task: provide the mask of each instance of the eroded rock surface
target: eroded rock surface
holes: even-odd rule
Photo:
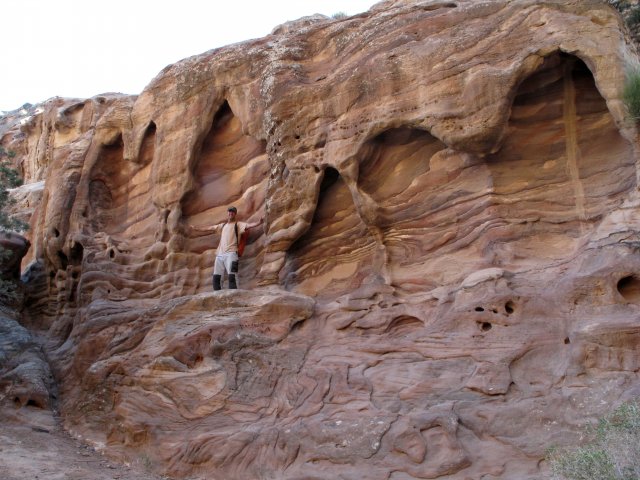
[[[53,378],[47,361],[38,342],[34,339],[29,331],[19,324],[10,312],[1,312],[0,318],[0,411],[13,407],[20,407],[31,405],[46,409],[51,407],[51,395],[53,387]]]
[[[32,225],[27,272],[29,298],[23,324],[47,332],[47,352],[60,385],[61,409],[68,430],[121,460],[145,457],[154,470],[177,477],[319,479],[539,478],[547,473],[543,458],[548,446],[577,442],[582,425],[639,393],[640,301],[640,205],[637,193],[637,131],[621,100],[625,70],[639,60],[614,9],[598,1],[384,1],[362,15],[339,20],[314,16],[276,28],[270,36],[204,53],[165,68],[137,98],[110,94],[86,100],[53,99],[26,114],[3,118],[0,140],[13,151],[31,188],[19,192]],[[242,218],[253,222],[266,214],[265,232],[254,232],[240,266],[241,291],[210,292],[216,237],[194,233],[190,227],[222,222],[229,204],[237,205]]]
[[[29,248],[29,241],[17,233],[0,232],[0,316],[0,416],[4,418],[11,417],[8,413],[17,407],[32,406],[47,410],[52,407],[52,398],[55,394],[53,377],[45,354],[38,339],[19,323],[21,304],[23,294],[20,282],[20,263]]]

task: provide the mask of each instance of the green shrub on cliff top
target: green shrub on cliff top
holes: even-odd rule
[[[640,119],[640,68],[637,68],[628,72],[625,83],[623,93],[623,99],[632,118],[636,121]]]
[[[573,449],[553,450],[549,453],[548,458],[555,479],[572,480],[640,480],[640,405],[636,402],[630,402],[622,405],[613,412],[601,419],[595,427],[591,427],[587,432],[591,441],[584,445]]]

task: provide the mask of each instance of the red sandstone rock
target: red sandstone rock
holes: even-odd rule
[[[69,430],[123,460],[145,455],[156,470],[179,477],[316,479],[503,478],[533,479],[545,475],[544,454],[549,445],[576,442],[582,425],[639,393],[637,350],[640,346],[640,272],[636,126],[627,120],[621,92],[626,68],[638,59],[613,9],[597,1],[392,1],[380,3],[368,13],[338,21],[314,17],[274,29],[272,35],[188,58],[164,69],[138,97],[106,95],[87,100],[51,99],[28,119],[3,119],[2,145],[16,151],[28,184],[44,180],[41,201],[32,214],[31,295],[24,323],[48,330],[48,353],[60,384],[64,419]],[[254,232],[240,266],[241,291],[210,293],[215,236],[192,234],[190,227],[222,222],[229,204],[236,204],[243,220],[255,221],[266,213],[266,232]]]

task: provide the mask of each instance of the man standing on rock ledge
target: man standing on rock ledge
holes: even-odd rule
[[[213,286],[214,290],[221,290],[222,280],[222,276],[226,270],[230,289],[237,289],[237,281],[236,276],[238,272],[238,249],[241,237],[246,232],[262,224],[264,219],[260,218],[259,222],[252,224],[243,223],[236,220],[237,211],[236,207],[232,206],[227,209],[228,215],[228,221],[209,227],[190,227],[194,230],[205,232],[221,233],[220,241],[216,253],[213,277]]]

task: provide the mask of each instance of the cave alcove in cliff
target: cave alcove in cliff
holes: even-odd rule
[[[152,121],[145,131],[137,162],[124,160],[124,147],[121,135],[113,144],[103,146],[91,171],[89,181],[90,224],[95,234],[102,231],[117,240],[126,240],[128,248],[137,253],[141,253],[152,244],[157,221],[151,195],[150,175],[156,140],[156,126]]]
[[[486,159],[493,183],[493,213],[504,222],[487,237],[486,255],[498,266],[516,262],[536,262],[542,259],[560,258],[577,248],[579,239],[607,212],[622,202],[629,191],[635,187],[636,177],[632,146],[623,138],[596,85],[592,74],[583,61],[573,55],[557,52],[545,58],[538,69],[521,82],[515,94],[504,142],[499,151]]]
[[[193,188],[181,201],[182,221],[189,224],[206,227],[226,221],[228,206],[233,205],[237,207],[239,221],[250,221],[250,217],[263,209],[269,165],[266,150],[266,142],[254,138],[244,132],[240,118],[234,114],[228,102],[224,101],[214,115],[209,129],[205,136],[192,164]],[[243,279],[242,288],[251,288],[257,270],[256,257],[261,248],[264,240],[259,228],[250,233],[249,242],[241,263],[239,278]],[[188,238],[185,247],[186,252],[198,255],[211,250],[218,244],[212,235],[199,235]],[[205,288],[210,288],[209,271],[202,274],[201,285]]]
[[[325,167],[316,208],[310,228],[288,249],[285,266],[281,274],[281,282],[287,289],[311,295],[336,296],[357,288],[367,276],[374,274],[372,262],[375,246],[375,242],[368,229],[358,215],[349,189],[337,170],[331,167]]]
[[[448,148],[444,143],[427,131],[410,127],[389,128],[365,143],[358,153],[359,162],[358,190],[368,197],[375,205],[376,228],[379,232],[379,241],[384,252],[384,269],[389,282],[403,289],[420,290],[424,288],[425,276],[421,266],[430,253],[440,245],[442,234],[438,229],[447,225],[432,214],[443,206],[460,186],[454,180],[455,176],[443,175],[442,171],[433,171],[432,159]]]
[[[361,159],[359,166],[358,186],[375,201],[383,213],[382,218],[383,226],[389,226],[416,216],[414,208],[416,190],[415,185],[420,184],[422,180],[430,171],[430,159],[437,152],[445,148],[444,144],[426,131],[412,128],[394,128],[382,132],[366,143],[359,155]]]
[[[87,218],[87,226],[97,241],[97,245],[84,245],[74,244],[69,261],[78,263],[77,257],[87,254],[91,260],[83,268],[82,276],[81,289],[78,293],[81,304],[85,304],[98,297],[107,297],[123,288],[130,292],[125,286],[128,281],[151,282],[158,276],[153,268],[119,269],[104,265],[114,263],[127,265],[142,260],[145,251],[153,244],[157,223],[156,209],[152,200],[151,170],[155,152],[156,126],[153,121],[147,125],[135,162],[124,159],[124,143],[121,134],[112,143],[102,146],[90,171],[88,181],[88,207],[84,213]],[[119,255],[124,250],[127,255]]]

